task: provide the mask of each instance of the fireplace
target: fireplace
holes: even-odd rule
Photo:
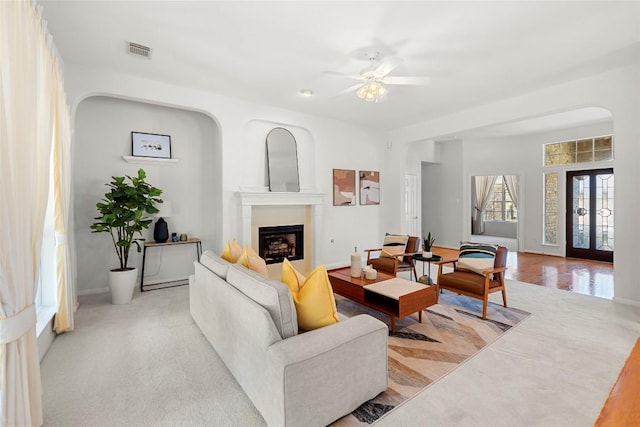
[[[282,262],[286,257],[289,261],[304,259],[304,225],[288,225],[281,226],[259,227],[258,231],[259,247],[259,254],[265,260],[267,264],[273,264]]]

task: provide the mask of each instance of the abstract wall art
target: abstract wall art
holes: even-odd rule
[[[360,205],[380,205],[380,173],[377,171],[360,171],[359,175],[360,181]]]
[[[355,178],[356,174],[355,170],[333,169],[333,202],[334,206],[351,206],[356,205],[356,182]]]

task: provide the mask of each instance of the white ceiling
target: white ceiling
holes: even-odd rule
[[[485,103],[637,62],[640,56],[640,2],[522,1],[147,1],[91,1],[39,0],[50,31],[65,63],[101,68],[245,99],[256,102],[338,119],[382,130],[388,130]],[[390,74],[428,76],[432,81],[427,87],[391,86],[384,103],[374,104],[363,102],[353,93],[336,97],[337,93],[354,84],[353,80],[324,74],[328,71],[357,74],[368,64],[362,53],[370,47],[388,57],[398,57],[404,61]],[[127,40],[153,47],[153,58],[149,60],[126,53]],[[307,98],[300,96],[300,89],[312,89],[315,95]]]

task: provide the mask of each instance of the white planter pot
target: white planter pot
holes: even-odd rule
[[[109,273],[109,283],[112,300],[112,304],[128,304],[132,299],[137,277],[137,271],[136,267],[131,269],[122,271],[112,270]]]
[[[423,251],[422,256],[425,258],[431,258],[433,255],[431,251]]]

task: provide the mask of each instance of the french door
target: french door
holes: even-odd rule
[[[596,170],[567,171],[566,190],[567,197],[566,246],[566,256],[580,258],[613,262],[614,246],[614,180],[613,169],[600,169]]]

